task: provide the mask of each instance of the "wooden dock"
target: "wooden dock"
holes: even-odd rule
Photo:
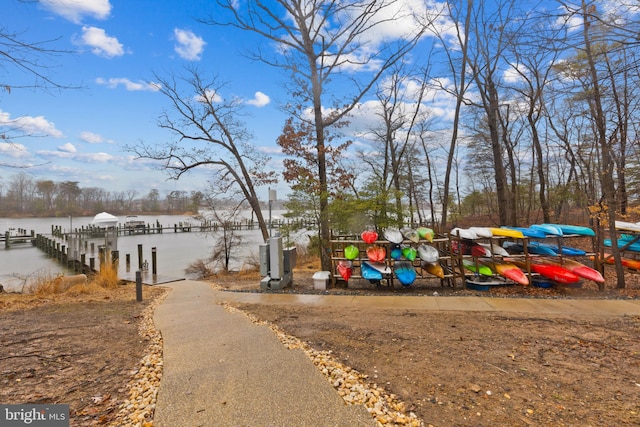
[[[190,222],[179,222],[168,225],[162,225],[157,221],[153,223],[130,225],[120,224],[116,227],[107,229],[92,225],[76,228],[70,232],[61,226],[51,225],[51,234],[37,234],[33,231],[11,229],[0,236],[0,244],[4,243],[7,249],[18,245],[31,244],[44,252],[50,257],[74,272],[88,274],[97,273],[102,265],[109,262],[117,266],[120,261],[120,253],[116,250],[106,250],[105,246],[110,249],[114,241],[121,236],[133,236],[143,234],[203,233],[230,230],[260,230],[257,221],[245,220],[220,223],[212,221],[205,221],[198,224]],[[142,267],[144,284],[153,285],[181,280],[184,278],[168,277],[155,274],[156,269],[149,266]],[[307,228],[318,226],[307,221],[299,220],[273,220],[269,226],[274,229],[279,229],[286,226]],[[135,280],[135,276],[129,271],[130,255],[126,253],[125,264],[127,268],[121,279],[126,280]],[[139,244],[138,265],[143,265],[142,261]],[[155,262],[152,255],[152,267]]]
[[[0,244],[4,244],[5,248],[9,249],[13,246],[17,245],[21,245],[28,244],[35,245],[36,236],[34,231],[32,229],[29,234],[25,229],[10,229],[0,236]]]
[[[129,226],[125,224],[118,224],[115,230],[119,236],[135,235],[140,234],[154,234],[177,233],[193,232],[197,233],[216,232],[226,230],[259,230],[258,222],[249,220],[243,220],[241,221],[230,221],[226,222],[204,221],[198,224],[191,222],[182,222],[166,225],[161,225],[158,220],[154,223],[147,223],[143,225]],[[307,221],[299,219],[291,220],[271,220],[270,228],[279,229],[284,227],[305,228],[310,228],[317,227],[317,224]],[[72,234],[104,234],[104,229],[96,226],[84,226],[73,230]],[[62,226],[52,226],[52,235],[56,237],[63,237],[67,233]]]

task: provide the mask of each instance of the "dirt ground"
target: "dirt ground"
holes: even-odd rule
[[[350,310],[312,307],[241,304],[236,307],[274,324],[286,333],[304,341],[317,350],[331,350],[338,361],[368,376],[369,381],[395,395],[428,426],[607,426],[640,425],[640,316],[611,317],[541,316],[476,312],[442,312],[434,313],[402,309],[358,309]],[[440,287],[438,282],[421,284],[408,288],[377,287],[366,282],[339,289],[331,289],[326,293],[401,294],[445,297],[449,295],[493,295],[499,297],[523,296],[533,298],[639,298],[640,292],[634,275],[629,278],[630,288],[623,291],[612,290],[613,284],[602,294],[595,285],[584,284],[580,289],[551,289],[511,287],[483,292]],[[247,291],[255,288],[255,281],[219,277],[213,282],[230,290]],[[294,286],[282,292],[313,292],[309,271],[294,272]]]
[[[116,289],[94,291],[86,294],[65,294],[36,297],[27,295],[0,294],[0,402],[4,404],[43,403],[70,404],[70,426],[83,426],[107,424],[115,418],[118,407],[127,397],[127,386],[139,362],[145,354],[146,344],[139,334],[138,329],[141,314],[150,301],[164,292],[161,288],[144,287],[142,302],[136,302],[135,286],[130,284]]]
[[[432,313],[409,310],[346,310],[292,306],[238,305],[241,309],[273,324],[319,350],[332,350],[337,360],[367,375],[371,382],[398,396],[427,426],[487,426],[510,425],[599,426],[640,425],[640,317],[593,317],[537,316],[496,313]],[[0,294],[0,403],[69,403],[72,426],[103,425],[113,421],[119,404],[126,398],[126,387],[147,346],[137,331],[141,313],[152,298],[164,292],[162,287],[145,287],[144,302],[135,302],[135,287],[130,284],[104,293],[38,298]],[[325,291],[314,290],[311,275],[318,267],[304,264],[294,272],[294,285],[282,292],[350,294],[402,294],[445,297],[452,294],[467,295],[523,296],[533,298],[639,298],[640,290],[636,276],[630,276],[628,290],[615,292],[611,283],[604,294],[587,284],[581,289],[548,289],[512,287],[484,292],[441,287],[436,280],[409,287],[380,287],[364,282]],[[211,278],[212,284],[233,291],[252,292],[260,290],[257,274],[236,274]]]

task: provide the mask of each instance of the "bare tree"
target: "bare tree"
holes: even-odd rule
[[[172,107],[172,111],[164,111],[159,120],[159,126],[174,135],[175,140],[162,144],[148,144],[143,142],[128,149],[136,153],[138,157],[157,160],[170,177],[177,180],[184,174],[195,168],[207,167],[212,171],[211,186],[227,198],[237,195],[248,203],[255,215],[264,239],[269,237],[268,227],[262,213],[256,189],[261,186],[277,182],[274,172],[264,171],[264,165],[268,163],[269,158],[261,153],[249,142],[251,137],[240,118],[242,114],[242,102],[238,99],[223,100],[222,95],[224,85],[216,79],[205,81],[199,69],[191,68],[184,77],[163,78],[156,75],[160,92],[168,98]],[[185,85],[186,89],[181,88],[181,84]]]
[[[478,107],[483,111],[488,131],[487,137],[491,147],[500,225],[517,224],[515,184],[515,161],[509,133],[509,112],[505,94],[501,90],[501,69],[504,59],[505,51],[511,42],[511,36],[518,32],[517,28],[506,29],[509,24],[516,25],[521,29],[525,21],[514,19],[515,5],[514,0],[504,0],[499,3],[495,9],[488,10],[488,5],[481,4],[475,12],[473,21],[474,43],[469,62],[479,97]],[[511,189],[508,183],[511,175]]]
[[[204,195],[203,201],[208,209],[206,214],[198,217],[205,221],[215,222],[221,225],[214,231],[209,232],[216,240],[209,257],[204,260],[198,260],[189,266],[188,272],[197,272],[202,276],[211,275],[221,268],[225,272],[229,272],[234,251],[241,246],[243,240],[242,237],[232,225],[232,223],[242,209],[246,209],[245,202],[243,201],[239,203],[233,200],[219,200],[216,196],[212,197]],[[208,267],[213,263],[213,268]]]
[[[21,89],[41,89],[46,91],[51,90],[75,89],[79,87],[61,84],[53,77],[51,72],[54,67],[48,60],[62,55],[70,55],[70,51],[60,50],[53,47],[57,39],[38,41],[29,41],[25,34],[16,33],[0,23],[0,94],[10,95],[13,91]],[[18,138],[30,136],[19,122],[15,121],[0,123],[0,141],[14,146],[17,150],[21,148],[14,141]],[[0,167],[21,169],[33,167],[32,165],[4,162],[0,160]],[[18,80],[17,75],[26,76],[26,80]],[[15,70],[18,73],[12,74]]]
[[[444,179],[441,218],[441,226],[444,230],[447,223],[447,218],[451,175],[453,168],[453,162],[456,151],[461,113],[462,107],[465,101],[465,95],[467,88],[466,76],[467,72],[469,38],[473,5],[473,0],[467,0],[466,9],[457,9],[458,2],[447,2],[447,16],[455,27],[456,42],[452,47],[444,34],[436,25],[429,25],[430,29],[441,42],[448,62],[448,67],[451,72],[450,76],[453,80],[453,85],[451,89],[445,86],[441,87],[455,96],[456,102],[449,149],[448,148],[447,162]],[[456,59],[456,52],[460,52],[460,58]]]
[[[50,73],[52,66],[47,64],[42,58],[54,57],[71,52],[60,50],[51,47],[58,39],[33,42],[26,40],[25,36],[12,31],[0,24],[0,62],[1,68],[7,70],[14,69],[34,79],[30,82],[18,83],[14,81],[8,81],[6,76],[0,75],[0,88],[10,94],[12,90],[24,88],[62,89],[69,87],[54,80]]]
[[[315,134],[318,163],[321,250],[321,262],[323,270],[330,270],[329,242],[330,238],[329,205],[330,199],[327,176],[325,131],[343,119],[354,109],[382,75],[411,49],[422,35],[422,28],[408,30],[406,36],[397,38],[394,43],[387,42],[376,45],[372,41],[385,24],[397,25],[398,20],[411,17],[413,12],[400,8],[401,2],[394,0],[375,2],[363,1],[337,2],[330,0],[320,0],[313,2],[298,0],[278,0],[267,3],[257,0],[240,3],[233,0],[216,0],[222,10],[213,17],[202,22],[217,25],[230,26],[257,34],[270,43],[276,43],[278,51],[272,55],[267,55],[257,47],[253,58],[283,69],[291,75],[290,85],[294,108],[288,110],[293,116],[302,111],[306,114],[298,118],[312,124]],[[331,105],[326,105],[328,97],[328,88],[332,83],[342,84]],[[367,73],[353,72],[367,68]],[[309,108],[300,110],[297,106],[304,106]]]
[[[542,212],[544,222],[551,222],[551,207],[549,199],[549,162],[550,152],[549,141],[544,139],[546,118],[548,117],[546,102],[551,96],[552,83],[554,66],[558,62],[562,51],[559,47],[560,41],[565,39],[566,28],[562,26],[550,25],[549,20],[542,17],[528,19],[527,31],[520,31],[513,33],[511,38],[512,42],[507,45],[506,49],[510,56],[508,60],[512,67],[513,72],[518,76],[515,83],[511,84],[511,88],[517,95],[516,102],[512,103],[516,114],[520,115],[524,121],[523,130],[530,139],[538,191],[537,196]],[[530,185],[532,191],[535,182],[532,178]],[[525,209],[527,216],[531,209]],[[533,179],[533,169],[531,173]]]
[[[607,136],[607,126],[606,117],[602,103],[602,97],[593,44],[592,35],[590,28],[596,11],[595,6],[587,6],[586,1],[582,0],[581,14],[583,19],[584,50],[588,66],[588,70],[591,80],[592,97],[589,103],[591,112],[594,122],[597,143],[600,148],[601,162],[601,181],[603,196],[608,206],[609,231],[611,236],[616,236],[615,222],[616,218],[616,197],[614,173],[614,163],[611,154],[610,140]],[[624,270],[622,266],[616,238],[611,241],[615,263],[617,279],[617,288],[625,288]]]

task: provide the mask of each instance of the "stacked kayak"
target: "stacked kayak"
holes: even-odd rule
[[[458,255],[463,269],[474,273],[475,280],[500,283],[515,283],[523,285],[542,280],[556,284],[574,284],[584,279],[600,283],[605,281],[600,272],[569,257],[586,256],[586,250],[563,245],[565,237],[594,236],[594,231],[588,227],[567,224],[543,223],[526,227],[514,226],[485,227],[477,226],[464,228],[456,227],[449,231],[451,255]],[[445,261],[441,266],[440,251],[432,243],[435,237],[434,231],[427,227],[386,228],[379,233],[372,226],[361,232],[361,243],[347,244],[342,250],[342,257],[334,265],[335,271],[347,282],[359,268],[361,277],[375,283],[394,277],[405,287],[414,283],[419,271],[422,276],[427,273],[439,278],[446,277],[445,270],[450,272],[453,267]],[[620,232],[639,233],[619,236],[617,244],[627,250],[640,252],[640,223],[631,223],[616,221],[616,227]],[[625,259],[626,266],[640,270],[640,260]],[[605,240],[604,245],[611,246],[611,240]],[[534,273],[531,277],[528,272]]]
[[[580,277],[574,273],[560,265],[556,264],[546,263],[540,260],[532,259],[529,264],[531,271],[561,284],[572,284],[580,281]],[[526,263],[527,262],[515,259],[508,260],[522,269],[526,269]]]

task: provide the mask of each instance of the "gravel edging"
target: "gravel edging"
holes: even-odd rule
[[[337,361],[333,357],[331,351],[321,351],[314,349],[306,343],[295,337],[286,334],[275,325],[269,322],[261,320],[249,313],[234,307],[225,301],[220,303],[227,311],[242,313],[255,324],[268,327],[285,347],[289,349],[301,349],[311,360],[316,367],[326,378],[348,405],[363,405],[379,425],[419,427],[423,427],[425,423],[412,412],[407,413],[404,403],[400,401],[396,395],[387,393],[383,388],[374,383],[368,382],[368,376],[361,373],[356,370]]]
[[[115,427],[152,427],[154,414],[157,400],[157,395],[163,370],[163,343],[161,333],[155,328],[153,317],[155,310],[163,301],[169,293],[168,290],[161,295],[157,297],[145,308],[138,328],[138,332],[141,338],[149,343],[146,350],[145,355],[131,372],[131,381],[127,384],[128,398],[119,405],[116,417],[108,426]]]

